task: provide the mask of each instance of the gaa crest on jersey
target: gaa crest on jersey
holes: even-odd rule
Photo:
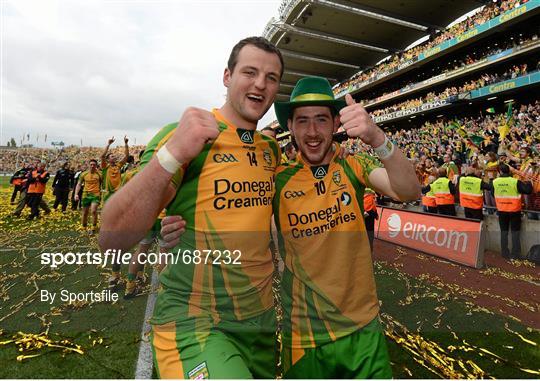
[[[237,133],[240,139],[243,143],[253,144],[254,142],[254,131],[250,130],[237,129]]]
[[[339,186],[341,182],[341,175],[340,170],[337,170],[333,172],[333,174],[332,179],[337,186]]]
[[[327,173],[328,169],[328,165],[323,165],[321,166],[313,166],[309,168],[311,169],[313,176],[317,179],[321,179],[325,177]]]
[[[270,151],[268,149],[264,149],[263,152],[263,158],[267,165],[270,166],[272,165],[272,157]]]

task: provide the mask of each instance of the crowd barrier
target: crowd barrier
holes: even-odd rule
[[[475,268],[483,267],[483,259],[485,236],[484,223],[453,217],[449,217],[386,207],[378,207],[379,218],[375,226],[375,237],[388,242],[420,251]]]
[[[402,225],[407,222],[427,225],[426,229],[431,226],[443,228],[448,225],[437,225],[443,220],[453,226],[458,226],[458,230],[448,232],[448,237],[454,240],[450,242],[451,246],[456,244],[455,240],[461,232],[473,232],[469,223],[478,224],[480,240],[476,262],[472,267],[479,268],[483,266],[483,253],[486,249],[500,254],[500,231],[498,217],[494,209],[492,214],[484,214],[483,222],[477,222],[464,218],[464,213],[462,207],[456,206],[457,217],[445,216],[422,212],[422,205],[408,205],[400,209],[384,206],[378,206],[379,219],[375,225],[375,237],[392,243],[397,244],[451,260],[469,266],[476,261],[467,254],[461,254],[454,252],[449,252],[445,246],[443,250],[436,250],[429,244],[425,246],[425,242],[415,243],[413,239],[409,239],[405,237],[390,237],[389,233],[383,233],[379,235],[381,228],[391,230],[388,226],[388,221],[383,222],[384,217],[389,218],[391,214],[398,214]],[[531,247],[540,244],[540,221],[526,217],[527,213],[523,215],[521,229],[521,257],[525,258]],[[416,237],[426,239],[426,233],[422,234],[423,226],[418,233],[414,233]],[[395,216],[394,221],[390,222],[394,228],[398,222]],[[459,236],[461,240],[456,243],[463,245],[463,236]],[[401,220],[402,215],[395,212],[404,213],[409,213]],[[536,214],[538,211],[529,211],[529,214]],[[443,255],[439,255],[437,251],[443,251]],[[412,232],[406,232],[407,236],[412,235]],[[470,239],[475,239],[475,232]],[[511,239],[509,235],[509,244],[511,247]],[[434,230],[430,230],[430,234],[434,234]],[[414,229],[409,224],[407,228]],[[430,241],[435,237],[429,236]],[[443,236],[437,238],[442,241]],[[386,209],[385,215],[381,212]],[[458,245],[459,250],[463,247]]]

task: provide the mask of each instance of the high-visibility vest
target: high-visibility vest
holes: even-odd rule
[[[423,197],[422,195],[422,204],[427,207],[435,207],[437,206],[435,194],[434,194],[433,190],[430,189]]]
[[[517,187],[518,179],[511,177],[500,177],[493,180],[494,193],[496,205],[498,211],[507,212],[517,212],[521,211],[521,196],[519,192]]]
[[[364,212],[373,211],[371,210],[376,210],[376,199],[375,194],[371,189],[367,188],[366,188],[363,199],[364,205]]]
[[[39,174],[37,170],[33,170],[35,171],[32,171],[32,176],[35,180],[35,182],[31,183],[28,188],[27,193],[41,193],[41,194],[45,193],[45,183],[40,182],[37,177],[44,178],[47,174],[46,170],[43,173]]]
[[[440,177],[434,181],[431,185],[431,189],[435,195],[436,201],[436,206],[443,205],[454,205],[454,196],[451,194],[449,186],[450,180],[445,177]]]
[[[477,209],[481,209],[483,206],[483,192],[481,188],[482,179],[472,176],[465,176],[460,178],[459,184],[460,200],[460,205],[465,208]]]

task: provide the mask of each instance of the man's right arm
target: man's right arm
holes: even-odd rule
[[[112,138],[108,140],[108,143],[103,152],[101,156],[101,167],[102,169],[106,168],[107,164],[106,158],[110,146],[114,141],[114,137],[112,137]]]
[[[99,243],[102,250],[113,249],[129,249],[142,238],[154,223],[161,210],[169,204],[176,194],[176,188],[170,183],[174,175],[165,169],[153,153],[160,149],[166,148],[179,165],[177,169],[181,171],[180,164],[187,164],[201,152],[205,144],[217,138],[219,131],[217,123],[212,113],[204,110],[193,108],[187,108],[177,126],[170,125],[163,129],[148,145],[143,157],[143,165],[147,159],[149,163],[131,180],[108,200],[102,213],[102,225],[100,230]]]
[[[137,243],[152,226],[161,211],[174,197],[176,190],[171,184],[172,175],[161,166],[155,156],[142,171],[124,186],[117,191],[108,201],[102,213],[102,225],[100,230],[99,243],[102,250],[113,249],[127,250]]]

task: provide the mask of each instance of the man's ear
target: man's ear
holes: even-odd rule
[[[224,86],[228,88],[230,83],[231,73],[229,69],[225,67],[223,77],[223,82]]]
[[[294,137],[294,134],[292,126],[292,121],[293,120],[289,119],[287,121],[287,126],[289,131],[292,137],[293,135]]]

